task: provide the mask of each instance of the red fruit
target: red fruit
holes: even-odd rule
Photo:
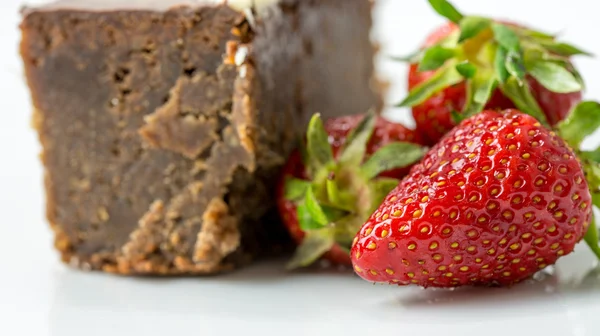
[[[470,284],[512,284],[528,277],[572,251],[576,243],[582,239],[592,218],[592,200],[582,168],[572,150],[556,134],[545,129],[535,119],[516,110],[504,112],[486,111],[464,121],[443,138],[387,197],[362,228],[355,238],[350,255],[356,271],[365,280],[403,285],[414,284],[426,287],[451,287]]]
[[[423,46],[423,53],[415,63],[411,64],[408,77],[408,87],[411,94],[422,90],[425,83],[430,83],[439,71],[451,63],[455,65],[468,65],[472,67],[474,76],[488,76],[484,79],[495,79],[496,83],[491,86],[491,90],[485,90],[484,103],[468,110],[467,117],[484,109],[499,110],[517,107],[530,114],[529,110],[534,110],[544,115],[549,125],[553,126],[565,118],[568,114],[582,99],[582,82],[569,60],[570,56],[585,53],[572,46],[557,42],[555,38],[511,23],[494,23],[494,20],[487,19],[488,28],[482,29],[463,41],[458,42],[458,37],[462,32],[457,24],[450,22],[440,27],[428,36]],[[474,92],[482,88],[485,81],[479,78],[478,82],[463,74],[462,80],[449,80],[450,76],[440,85],[430,87],[426,95],[422,95],[420,99],[406,100],[400,105],[412,107],[412,112],[417,125],[417,131],[425,135],[430,144],[434,144],[446,133],[456,125],[456,119],[452,117],[452,112],[464,112],[471,104],[466,103],[475,99],[469,93],[468,86]],[[509,30],[519,42],[509,57],[506,52],[501,56],[496,50],[505,48],[507,42],[496,36],[492,26],[496,24],[501,25]],[[516,78],[522,76],[519,80],[523,82],[533,101],[523,99],[523,94],[517,92],[515,82],[508,83],[511,76]],[[570,87],[553,85],[552,82],[562,82],[561,75],[567,76],[575,85]],[[506,66],[500,71],[498,64],[511,64],[514,69],[522,69],[511,73]],[[446,55],[438,50],[445,47]],[[464,17],[467,22],[474,17]],[[437,48],[437,52],[426,53]],[[544,125],[545,120],[538,117]],[[499,57],[507,57],[500,61]],[[456,50],[461,51],[452,54]]]
[[[348,252],[352,237],[377,204],[372,203],[379,196],[378,202],[408,173],[410,166],[385,171],[378,174],[374,181],[380,178],[392,178],[395,183],[382,195],[374,195],[370,193],[366,193],[360,188],[366,188],[369,181],[359,177],[355,176],[361,162],[369,159],[371,155],[388,145],[401,142],[421,143],[420,138],[411,130],[398,123],[393,123],[381,117],[372,116],[372,133],[364,147],[366,156],[354,167],[339,162],[336,167],[328,167],[331,171],[331,175],[338,174],[338,186],[341,192],[348,192],[366,195],[366,199],[357,204],[349,205],[355,210],[349,222],[356,227],[347,229],[352,232],[346,240],[337,238],[335,244],[322,256],[336,264],[351,265]],[[316,184],[323,183],[315,180],[319,174],[305,165],[299,151],[294,151],[283,168],[281,176],[277,189],[277,203],[280,214],[286,227],[297,244],[301,245],[305,239],[306,233],[302,228],[298,216],[298,204],[300,200],[291,200],[286,197],[286,183],[291,178]],[[331,119],[326,122],[324,130],[334,159],[338,161],[348,143],[348,138],[353,130],[361,127],[361,123],[365,122],[365,115],[356,115]],[[413,159],[411,163],[416,162],[420,157],[422,153]],[[323,201],[330,206],[331,202]]]

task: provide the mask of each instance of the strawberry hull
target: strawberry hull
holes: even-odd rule
[[[391,122],[379,116],[369,114],[341,117],[327,120],[323,127],[323,137],[330,149],[332,160],[326,170],[329,182],[334,182],[340,193],[349,194],[356,198],[356,202],[349,202],[344,206],[345,216],[331,221],[320,227],[314,227],[304,231],[301,218],[298,213],[299,205],[307,201],[303,199],[291,199],[285,195],[289,180],[295,180],[297,184],[314,182],[316,173],[304,161],[311,163],[309,154],[303,159],[300,151],[293,152],[284,166],[279,180],[277,192],[277,205],[284,224],[298,247],[292,263],[293,267],[307,266],[314,261],[315,256],[311,251],[318,250],[314,242],[324,238],[320,232],[330,231],[329,237],[335,237],[319,256],[335,264],[352,265],[348,253],[351,240],[368,216],[384,197],[410,170],[410,166],[422,156],[425,150],[418,150],[420,155],[408,164],[390,169],[385,169],[370,178],[365,177],[360,171],[361,165],[386,146],[403,143],[420,148],[419,144],[424,141],[413,131],[400,124]],[[371,130],[368,137],[363,138],[364,158],[353,163],[343,163],[341,168],[335,162],[343,159],[346,150],[358,136],[353,132],[358,129],[364,131],[364,121],[371,119]],[[383,177],[394,183],[378,195],[373,193],[369,185],[369,179],[376,180]],[[326,206],[332,208],[332,199],[326,199],[330,195],[318,195]],[[312,185],[310,190],[318,190],[319,186]],[[393,152],[394,156],[406,154],[401,152]],[[355,195],[364,195],[360,202]],[[343,237],[336,236],[337,232],[342,232]],[[299,255],[310,255],[299,259]],[[311,245],[304,249],[303,245]],[[318,246],[323,246],[320,241]]]
[[[468,98],[466,80],[457,84],[446,87],[433,95],[423,103],[413,106],[412,113],[417,125],[417,131],[423,134],[427,139],[429,144],[434,144],[457,124],[452,119],[452,112],[462,111]],[[582,101],[582,92],[559,93],[549,90],[532,77],[528,75],[526,79],[530,92],[549,122],[553,126],[565,119],[571,110]],[[455,24],[450,22],[441,26],[430,34],[423,45],[423,49],[431,47],[455,33],[460,28]],[[492,110],[503,110],[517,107],[514,102],[503,94],[497,87],[490,96],[485,105],[485,109]],[[413,90],[423,83],[429,80],[435,75],[436,71],[418,71],[419,64],[411,64],[408,76],[408,90]],[[501,22],[509,26],[525,28],[510,22]]]

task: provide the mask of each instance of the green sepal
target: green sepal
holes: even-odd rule
[[[455,110],[451,110],[450,112],[450,116],[453,123],[456,125],[460,124],[464,119],[463,117],[462,119],[461,113]]]
[[[303,231],[319,230],[332,223],[348,215],[347,211],[321,204],[314,198],[314,201],[307,200],[309,194],[315,194],[307,191],[305,200],[297,206],[297,211],[299,226]]]
[[[326,188],[328,201],[332,204],[336,205],[342,203],[341,193],[337,184],[334,179],[327,179],[326,182]]]
[[[598,148],[592,151],[584,151],[580,152],[580,155],[589,160],[596,163],[600,164],[600,148]]]
[[[544,84],[544,78],[536,78],[539,82],[550,90],[553,89],[552,85],[557,85],[561,86],[570,85],[576,87],[568,91],[575,92],[582,91],[585,87],[584,81],[581,75],[573,65],[568,58],[553,54],[541,49],[531,48],[526,49],[524,57],[525,63],[527,69],[532,68],[537,63],[551,63],[553,68],[561,68],[558,75],[566,76],[568,78],[556,78],[557,83]],[[548,71],[544,71],[538,76],[548,76]],[[567,89],[556,89],[563,92],[564,94]],[[541,71],[545,69],[540,69],[537,71]],[[566,84],[562,83],[566,80]]]
[[[584,237],[584,239],[587,244],[599,260],[600,258],[600,250],[599,241],[598,230],[596,225],[595,216],[596,215],[592,214],[592,218],[590,223],[589,224],[588,229]]]
[[[287,269],[290,270],[308,266],[313,263],[332,248],[336,244],[333,229],[325,228],[320,230],[307,232],[305,237],[302,242],[297,248],[292,258],[286,266]]]
[[[306,144],[304,141],[300,140],[298,143],[297,147],[300,153],[301,159],[302,162],[305,167],[309,167],[310,165],[310,160]],[[311,172],[307,170],[307,174],[311,176]]]
[[[499,45],[500,51],[496,53],[496,57],[500,56],[504,56],[504,68],[508,74],[516,78],[519,84],[522,84],[526,74],[526,71],[523,59],[521,54],[522,52],[519,38],[515,31],[506,25],[498,23],[493,23],[491,26],[495,39]],[[502,69],[499,75],[501,82],[506,82],[509,78],[502,78],[506,75]],[[497,69],[499,64],[494,64]],[[496,61],[501,63],[502,59]]]
[[[549,40],[551,41],[555,40],[558,36],[555,34],[551,34],[540,31],[518,26],[513,26],[514,31],[518,33],[519,36],[521,36],[533,39],[537,41],[545,41]]]
[[[292,201],[297,201],[303,199],[305,195],[306,190],[310,187],[310,182],[305,180],[294,178],[288,177],[285,182],[284,191],[284,195],[285,199]]]
[[[547,41],[549,40],[538,40],[539,42],[545,49],[553,54],[565,57],[568,57],[580,55],[589,56],[593,56],[592,54],[577,47],[573,45],[567,43],[559,42],[553,40]]]
[[[421,50],[417,50],[405,56],[391,56],[390,59],[397,62],[401,62],[411,64],[416,64],[420,62],[423,56],[423,51]]]
[[[464,120],[482,111],[489,100],[494,90],[498,84],[498,80],[491,71],[486,72],[480,71],[475,77],[467,82],[467,86],[469,94],[468,99],[462,114],[460,114],[460,118]]]
[[[472,78],[476,75],[477,71],[477,67],[471,63],[467,61],[464,61],[456,65],[456,69],[464,78],[468,79]]]
[[[374,130],[377,117],[374,110],[370,110],[366,114],[362,121],[354,128],[348,136],[344,145],[341,150],[339,161],[342,165],[357,166],[363,161],[366,153],[368,141],[370,140]]]
[[[433,9],[439,14],[445,17],[451,21],[458,24],[460,23],[464,16],[451,4],[445,0],[428,0]]]
[[[296,210],[299,224],[299,226],[303,231],[314,230],[320,229],[324,227],[324,225],[316,221],[312,216],[308,209],[308,206],[304,202],[300,202],[297,206]]]
[[[585,172],[586,176],[586,181],[587,179],[589,189],[592,194],[596,206],[600,207],[600,164],[596,162],[588,161],[583,163],[583,168]]]
[[[319,114],[315,114],[311,119],[308,126],[307,135],[307,148],[306,152],[309,169],[313,175],[327,165],[334,161],[332,149],[328,139],[328,135],[324,127],[323,122]]]
[[[600,164],[594,160],[598,154],[598,150],[591,152],[580,152],[579,154],[582,162],[581,162],[592,197],[592,203],[596,208],[600,208]],[[600,259],[600,250],[598,234],[598,230],[597,228],[594,214],[592,212],[592,220],[589,224],[588,230],[584,238],[585,241],[595,255]],[[588,154],[592,152],[592,155]]]
[[[511,75],[518,80],[519,85],[523,85],[524,80],[526,75],[526,69],[523,58],[519,53],[514,51],[508,50],[506,56],[505,63],[505,67],[510,77]]]
[[[372,197],[372,205],[373,211],[380,205],[391,191],[399,185],[400,181],[396,179],[390,178],[378,178],[370,182],[369,186]]]
[[[457,62],[449,61],[442,67],[430,78],[414,88],[402,102],[397,105],[397,107],[410,107],[421,104],[432,96],[445,88],[459,83],[464,80],[460,73],[456,69]]]
[[[491,26],[492,22],[489,18],[480,17],[476,16],[467,16],[462,19],[459,24],[461,33],[458,42],[460,43],[466,40],[474,37]]]
[[[510,75],[508,71],[506,65],[506,61],[508,52],[503,46],[498,46],[496,51],[496,55],[494,59],[494,66],[496,74],[500,83],[503,83],[507,81]]]
[[[582,88],[582,91],[586,89],[586,85],[584,80],[581,74],[573,65],[569,63],[569,64],[566,65],[567,68],[572,74],[580,84]]]
[[[337,246],[344,250],[349,252],[354,238],[368,217],[366,217],[372,213],[372,211],[368,214],[351,214],[339,220],[331,227],[334,231],[335,239],[337,243]]]
[[[492,23],[491,27],[494,34],[494,37],[498,44],[504,48],[508,51],[519,52],[520,50],[520,41],[518,35],[511,28],[504,24],[498,23]]]
[[[458,24],[460,29],[451,32],[452,38],[447,37],[437,45],[454,51],[456,55],[447,59],[446,55],[435,57],[436,62],[430,62],[421,69],[437,67],[443,60],[444,64],[432,78],[413,89],[397,107],[411,107],[421,104],[436,93],[461,82],[445,67],[449,64],[459,65],[455,71],[464,78],[473,80],[475,70],[469,63],[476,65],[476,71],[493,69],[494,75],[503,90],[519,109],[537,118],[544,126],[548,126],[546,118],[535,99],[532,95],[526,79],[530,75],[551,91],[561,93],[582,91],[585,86],[581,76],[569,60],[569,56],[582,55],[589,55],[589,53],[573,45],[556,41],[557,36],[495,21],[489,18],[474,16],[464,16],[445,0],[430,1],[431,6],[443,16]],[[541,60],[530,64],[528,69],[525,54],[532,51],[539,52],[543,56]],[[471,98],[476,90],[467,91],[467,101]],[[486,83],[490,84],[494,81],[487,78]],[[473,111],[478,111],[478,105],[474,105]],[[482,89],[481,94],[487,91]]]
[[[592,101],[586,101],[577,105],[571,112],[566,119],[560,122],[557,126],[558,131],[561,137],[566,141],[574,148],[578,148],[582,141],[588,136],[594,133],[600,126],[600,104]]]
[[[530,115],[538,120],[542,124],[547,127],[549,127],[545,114],[542,111],[532,94],[528,85],[521,85],[517,79],[513,76],[510,76],[505,82],[500,85],[501,90],[505,96],[509,98],[516,106],[520,110],[525,113]]]
[[[324,217],[328,219],[328,223],[324,224],[313,217],[315,213],[310,211],[308,206],[304,203],[300,203],[297,208],[298,220],[301,231],[310,231],[319,230],[325,227],[327,224],[332,223],[341,219],[348,215],[347,211],[326,206],[324,205],[320,207],[324,215]]]
[[[532,60],[526,63],[527,70],[539,83],[552,92],[561,93],[572,93],[581,91],[583,87],[579,79],[565,67],[555,62],[542,60],[541,58],[536,60]]]
[[[339,180],[331,179],[327,179],[324,188],[327,195],[327,201],[321,203],[327,204],[327,206],[322,205],[326,213],[332,213],[332,211],[328,211],[328,206],[337,211],[336,213],[329,215],[330,220],[332,219],[336,220],[343,216],[355,212],[354,206],[356,198],[356,192],[348,190],[346,185],[345,188],[340,188]]]
[[[419,64],[418,69],[420,72],[436,70],[443,66],[446,61],[456,56],[456,51],[451,48],[447,48],[440,45],[436,45],[429,48],[424,51],[423,56]]]
[[[305,196],[303,201],[298,207],[298,216],[300,223],[301,229],[306,230],[318,229],[330,223],[330,220],[325,212],[324,208],[321,205],[317,199],[312,186],[306,189]]]
[[[361,167],[361,173],[366,179],[370,179],[374,178],[383,172],[399,168],[403,168],[411,165],[417,162],[422,158],[426,151],[424,147],[413,143],[405,142],[393,142],[381,148],[370,156],[370,157]]]
[[[592,202],[594,206],[600,209],[600,190],[597,191],[599,192],[592,192]]]

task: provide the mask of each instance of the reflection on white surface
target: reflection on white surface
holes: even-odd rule
[[[143,332],[152,335],[172,334],[177,331],[201,330],[202,335],[230,334],[249,329],[269,334],[285,330],[287,335],[317,335],[324,331],[348,334],[368,334],[377,330],[393,330],[402,325],[403,334],[433,335],[444,331],[473,330],[486,330],[485,335],[524,335],[527,330],[562,336],[597,335],[593,316],[600,314],[600,270],[593,268],[593,258],[582,250],[578,255],[564,258],[553,271],[511,288],[462,288],[455,290],[427,290],[379,285],[371,285],[346,272],[318,271],[290,274],[282,271],[283,263],[268,263],[219,277],[177,279],[173,278],[128,278],[60,269],[53,276],[55,286],[48,318],[51,335],[106,335]]]

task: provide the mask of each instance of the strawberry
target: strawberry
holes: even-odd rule
[[[413,167],[410,173],[384,200],[355,237],[351,251],[351,258],[356,272],[365,280],[403,285],[416,284],[425,287],[451,287],[470,284],[511,284],[527,278],[537,271],[555,263],[558,258],[571,252],[587,231],[586,240],[600,258],[597,231],[592,220],[592,203],[600,207],[600,197],[592,196],[600,193],[600,151],[580,152],[585,173],[578,159],[564,139],[576,149],[585,136],[591,134],[600,124],[600,104],[587,102],[578,106],[566,120],[557,126],[557,133],[547,130],[534,118],[515,110],[502,112],[485,111],[462,122],[427,153],[421,162]]]
[[[372,113],[366,115],[344,117],[328,120],[325,126],[318,115],[314,116],[309,125],[306,138],[306,147],[303,156],[299,150],[290,156],[283,169],[277,190],[277,205],[284,223],[293,239],[300,245],[288,267],[293,268],[309,265],[322,256],[336,264],[350,265],[349,250],[352,239],[362,224],[380,203],[388,192],[396,186],[401,178],[407,174],[409,166],[418,161],[424,153],[424,149],[417,144],[421,141],[413,131],[400,124],[393,123]]]
[[[566,117],[569,111],[582,100],[583,82],[570,61],[570,56],[586,53],[574,46],[557,41],[555,37],[517,25],[474,16],[463,16],[445,0],[429,0],[435,10],[450,20],[427,37],[422,51],[410,59],[411,64],[408,77],[409,95],[399,106],[412,106],[412,112],[417,124],[417,130],[425,135],[431,143],[435,143],[459,121],[485,109],[499,110],[518,107],[523,111],[534,116],[544,124],[555,125]]]

